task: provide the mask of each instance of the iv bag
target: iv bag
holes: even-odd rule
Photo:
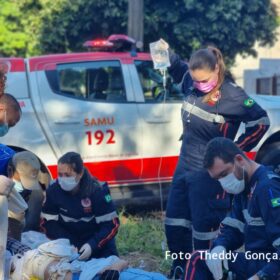
[[[160,39],[159,41],[153,42],[149,44],[150,48],[150,51],[154,66],[154,69],[161,69],[159,70],[168,69],[166,68],[170,66],[170,64],[168,49],[168,45],[164,40]]]

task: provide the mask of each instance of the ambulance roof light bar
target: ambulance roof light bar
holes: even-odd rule
[[[88,41],[86,41],[83,45],[83,46],[88,48],[89,51],[103,51],[122,52],[128,52],[130,51],[132,55],[133,56],[137,55],[136,51],[139,42],[128,36],[123,34],[112,34],[114,35],[110,35],[107,39],[99,39]]]

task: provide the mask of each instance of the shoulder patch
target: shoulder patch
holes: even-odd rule
[[[109,194],[105,196],[105,199],[108,204],[111,200],[112,201],[111,195]]]
[[[276,198],[271,199],[272,208],[273,207],[276,208],[274,207],[279,207],[280,205],[280,197]]]
[[[249,99],[244,100],[244,104],[245,106],[250,108],[251,107],[253,106],[255,102],[252,98],[247,98]]]

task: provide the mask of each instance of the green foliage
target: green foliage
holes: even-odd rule
[[[141,264],[141,259],[145,259],[145,255],[151,262],[153,258],[156,265],[150,269],[147,267],[144,269],[151,270],[155,270],[167,273],[170,267],[170,262],[167,260],[165,260],[165,254],[162,249],[161,244],[163,240],[165,240],[163,225],[162,221],[158,218],[153,217],[125,216],[124,214],[120,214],[121,225],[117,237],[117,245],[119,252],[121,256],[130,256],[127,260],[135,266]],[[132,260],[132,256],[139,256],[138,261]]]
[[[277,21],[275,9],[269,0],[205,0],[201,1],[189,0],[160,1],[148,0],[146,5],[145,30],[145,41],[147,42],[156,40],[161,37],[168,41],[175,51],[184,57],[189,58],[191,52],[196,49],[211,44],[220,48],[227,59],[228,63],[232,62],[237,53],[255,55],[254,45],[257,40],[263,46],[274,44],[275,34],[275,30],[277,26]]]
[[[219,47],[227,58],[227,62],[232,62],[237,53],[255,55],[254,45],[257,40],[263,46],[274,44],[275,30],[278,22],[274,8],[269,0],[176,0],[172,1],[164,0],[145,0],[144,5],[144,39],[146,51],[148,48],[148,43],[157,40],[161,37],[168,41],[173,49],[183,57],[188,58],[193,50],[209,44],[213,44]],[[127,25],[128,0],[120,0],[116,1],[108,0],[18,0],[5,1],[0,0],[0,54],[8,56],[15,55],[27,56],[48,53],[56,53],[83,50],[82,43],[90,38],[105,37],[114,33],[126,33]]]

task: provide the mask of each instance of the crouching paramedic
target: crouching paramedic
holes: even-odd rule
[[[208,143],[204,161],[204,165],[208,170],[210,176],[219,180],[223,188],[228,192],[235,194],[231,214],[222,221],[219,235],[214,241],[210,253],[196,251],[192,257],[187,266],[185,278],[190,280],[199,279],[222,279],[224,272],[228,269],[233,272],[238,280],[276,279],[280,279],[280,176],[274,173],[267,168],[247,158],[243,153],[231,140],[224,138],[215,138]],[[245,252],[234,252],[243,245],[245,248]],[[205,258],[206,262],[200,260]]]
[[[24,151],[16,153],[15,151],[6,145],[0,144],[0,174],[9,177],[14,183],[14,189],[21,195],[28,205],[28,209],[24,212],[20,214],[9,211],[9,236],[18,240],[20,240],[22,230],[26,231],[31,230],[39,230],[40,213],[43,200],[43,191],[40,184],[47,186],[49,181],[49,174],[40,172],[41,165],[39,160],[36,155],[28,151]]]
[[[40,214],[43,201],[43,191],[40,184],[41,179],[45,176],[48,176],[48,174],[40,172],[40,162],[36,156],[36,155],[28,151],[24,151],[15,154],[11,157],[7,164],[7,171],[8,177],[12,179],[14,183],[14,187],[17,192],[21,195],[28,205],[26,212],[19,215],[11,211],[10,210],[8,214],[9,220],[9,231],[8,236],[16,239],[20,241],[22,231],[31,230],[39,230]],[[0,150],[4,146],[0,145]]]
[[[92,177],[84,166],[80,154],[73,152],[68,152],[61,157],[58,161],[58,179],[47,189],[46,196],[46,200],[43,206],[41,217],[42,217],[42,226],[46,234],[50,239],[67,238],[79,249],[81,260],[85,260],[94,257],[94,258],[107,257],[111,255],[118,255],[115,243],[115,238],[119,225],[119,220],[106,183],[100,183],[96,178]]]

